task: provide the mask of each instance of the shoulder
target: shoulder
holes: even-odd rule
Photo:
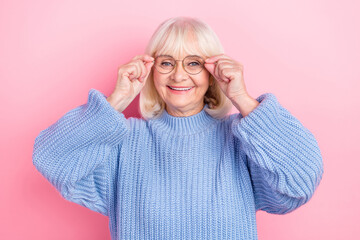
[[[130,129],[134,131],[135,130],[137,130],[146,129],[148,125],[148,121],[144,119],[135,117],[131,117],[127,118],[128,125]]]
[[[228,115],[221,120],[222,124],[224,124],[226,126],[230,127],[234,120],[243,118],[243,116],[239,113],[232,113]]]
[[[242,116],[241,114],[237,112],[238,113],[231,113],[227,115],[221,119],[218,119],[216,122],[216,127],[217,131],[220,131],[224,133],[225,135],[230,136],[232,135],[232,128],[234,121],[238,120],[242,118]]]

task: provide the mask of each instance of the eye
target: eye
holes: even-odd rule
[[[190,62],[188,65],[192,66],[196,66],[200,65],[200,63],[195,61],[194,62]]]
[[[163,66],[171,66],[174,65],[170,62],[163,61],[161,64]]]

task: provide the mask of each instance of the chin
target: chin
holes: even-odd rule
[[[190,103],[184,103],[180,104],[178,103],[176,104],[167,104],[167,106],[169,106],[174,109],[176,110],[177,109],[182,109],[190,105],[188,104]]]

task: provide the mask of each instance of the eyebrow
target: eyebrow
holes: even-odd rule
[[[163,56],[174,58],[173,56],[165,54],[160,54],[162,55],[159,55],[156,57]]]
[[[173,56],[165,54],[160,54],[162,55],[158,55],[157,57],[162,56],[170,57],[175,59]],[[185,55],[185,59],[187,57],[194,57],[194,56],[202,58],[204,58],[199,55],[187,55],[186,57]]]

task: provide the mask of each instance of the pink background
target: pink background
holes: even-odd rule
[[[325,172],[321,183],[310,202],[288,215],[274,215],[263,212],[257,213],[259,239],[354,239],[360,236],[359,219],[360,215],[359,146],[359,99],[360,65],[359,2],[354,1],[306,0],[293,1],[285,0],[231,1],[185,0],[172,2],[168,1],[145,1],[141,2],[77,0],[55,1],[44,0],[20,1],[9,0],[0,2],[0,67],[1,139],[0,206],[0,239],[109,239],[108,218],[65,200],[60,195],[32,165],[32,153],[35,137],[68,111],[86,102],[89,89],[94,88],[109,96],[116,82],[117,67],[144,51],[146,44],[156,27],[165,19],[176,16],[191,16],[200,18],[212,26],[222,42],[227,54],[243,64],[246,86],[251,96],[256,97],[265,92],[273,92],[279,101],[313,133],[318,141],[323,156]],[[137,116],[138,96],[125,112],[126,117]]]

